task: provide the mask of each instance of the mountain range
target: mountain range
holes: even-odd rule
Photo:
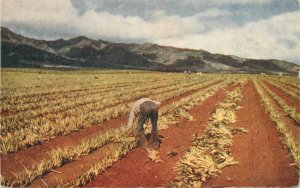
[[[281,60],[269,59],[255,59],[241,58],[236,56],[219,54],[213,54],[207,51],[172,47],[159,45],[150,43],[138,44],[115,43],[101,40],[95,40],[82,36],[66,40],[61,39],[50,41],[34,39],[17,34],[5,27],[1,27],[1,67],[43,67],[66,68],[102,68],[125,69],[153,70],[168,71],[176,71],[209,72],[258,73],[262,72],[271,73],[281,72],[286,73],[294,73],[300,70],[300,66],[293,63]]]

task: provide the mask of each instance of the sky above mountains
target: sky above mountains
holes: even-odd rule
[[[102,39],[115,42],[134,42],[139,43],[148,42],[179,47],[202,49],[215,53],[220,53],[252,58],[285,59],[300,64],[300,16],[299,1],[295,0],[108,0],[1,0],[1,25],[9,28],[18,33],[34,38],[52,40],[60,38],[69,38],[83,35],[95,39]]]

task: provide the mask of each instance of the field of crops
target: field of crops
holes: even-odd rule
[[[1,185],[9,186],[50,187],[76,187],[80,186],[91,187],[118,187],[159,186],[186,187],[215,186],[299,186],[300,160],[300,81],[295,77],[285,76],[194,74],[150,72],[141,71],[95,70],[69,71],[26,69],[1,69]],[[158,150],[137,147],[135,139],[126,134],[125,129],[131,105],[142,96],[161,101],[158,125],[161,144]],[[152,124],[148,122],[146,126],[146,132]]]

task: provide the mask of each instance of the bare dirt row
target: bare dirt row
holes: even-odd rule
[[[234,143],[232,147],[232,151],[233,157],[240,163],[223,169],[222,175],[206,183],[205,186],[242,186],[249,187],[258,186],[262,187],[279,186],[294,186],[298,184],[299,180],[299,175],[297,172],[296,166],[290,165],[294,163],[291,156],[289,156],[288,151],[282,143],[281,137],[277,130],[274,122],[272,122],[265,110],[263,105],[253,83],[248,83],[242,91],[243,97],[241,103],[242,108],[237,111],[238,120],[234,126],[242,126],[250,132],[246,134],[234,136]]]
[[[296,142],[300,145],[300,125],[285,112],[284,111],[276,101],[271,96],[267,94],[270,98],[272,102],[273,105],[278,113],[284,121],[287,127],[293,134]]]
[[[264,82],[267,86],[272,91],[285,100],[286,103],[291,106],[295,106],[300,113],[300,100],[298,100],[298,99],[291,96],[279,88],[274,85],[269,83],[269,82],[264,81]]]
[[[300,87],[299,85],[295,85],[291,84],[288,83],[283,81],[279,81],[280,83],[288,86],[296,89],[299,89]]]

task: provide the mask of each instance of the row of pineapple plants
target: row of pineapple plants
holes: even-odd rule
[[[201,103],[221,89],[224,88],[234,81],[230,78],[223,82],[191,95],[169,105],[160,109],[160,116],[159,127],[158,125],[159,130],[169,128],[169,126],[177,123],[174,117],[179,116],[178,112],[182,111],[186,111],[186,112],[197,105],[200,105]],[[115,161],[111,163],[111,162],[107,163],[105,158],[95,165],[92,165],[90,169],[86,171],[81,174],[71,182],[63,182],[58,186],[65,187],[65,186],[76,187],[81,186],[92,180],[95,176],[101,174],[110,166],[116,161],[120,159],[121,156],[125,155],[132,149],[128,148],[127,150],[116,151],[112,150],[106,156],[120,156],[119,158],[115,158]],[[129,145],[134,147],[136,143],[134,141]],[[120,139],[127,139],[125,135],[125,137],[117,138]],[[184,115],[183,118],[191,119]],[[119,147],[124,148],[122,145]],[[121,153],[122,155],[118,154]]]
[[[233,138],[234,134],[240,131],[247,132],[244,128],[235,128],[231,126],[236,122],[236,112],[239,108],[239,104],[241,100],[241,88],[237,87],[234,91],[230,92],[224,102],[223,101],[212,115],[207,125],[204,133],[202,136],[194,135],[194,143],[192,147],[188,149],[181,160],[176,164],[175,169],[177,175],[175,179],[171,184],[172,187],[201,187],[202,183],[218,176],[222,173],[222,169],[227,166],[238,164],[238,162],[233,157],[230,149],[233,143]]]
[[[264,89],[260,83],[256,80],[254,83],[257,90],[260,96],[265,108],[273,122],[275,122],[278,131],[281,133],[283,142],[286,146],[289,151],[290,154],[293,158],[298,168],[299,171],[300,169],[300,145],[296,142],[293,134],[287,127],[285,122],[276,109],[273,104],[270,97],[269,97]]]
[[[149,77],[144,75],[137,80],[127,80],[121,77],[116,80],[111,78],[106,81],[101,82],[97,80],[92,80],[86,85],[76,85],[71,81],[63,86],[59,87],[53,86],[55,88],[55,92],[51,90],[46,87],[40,87],[43,89],[38,89],[39,93],[35,92],[33,95],[31,92],[31,88],[23,92],[24,94],[19,96],[16,92],[10,95],[5,95],[3,91],[0,99],[1,105],[1,113],[9,114],[10,113],[16,113],[24,111],[28,109],[36,109],[40,106],[41,107],[48,104],[53,106],[63,100],[67,98],[71,100],[72,99],[80,98],[80,101],[89,95],[105,94],[105,92],[115,91],[125,89],[125,87],[129,87],[128,90],[129,90],[135,87],[140,87],[145,85],[145,83],[149,81]],[[159,83],[154,85],[182,83],[179,76],[174,75],[166,77],[160,75],[150,79],[154,83]],[[70,89],[70,85],[74,85]],[[57,80],[58,83],[61,80]]]
[[[1,101],[1,113],[12,114],[24,112],[24,111],[37,109],[42,107],[46,107],[47,105],[52,106],[58,105],[64,102],[66,98],[70,100],[75,100],[79,98],[83,98],[87,96],[104,94],[108,92],[113,91],[119,89],[119,90],[132,88],[134,84],[121,84],[123,85],[115,86],[114,85],[108,86],[100,86],[96,88],[93,88],[83,89],[79,91],[58,92],[54,94],[35,96],[37,97],[28,97],[20,98],[17,100],[12,100],[6,99]]]
[[[30,99],[65,93],[83,91],[100,88],[107,87],[114,85],[132,84],[136,84],[141,83],[141,80],[137,80],[133,78],[120,76],[114,77],[108,75],[104,77],[102,76],[98,79],[91,78],[84,76],[79,75],[75,75],[70,79],[66,79],[69,75],[58,76],[54,75],[49,79],[39,80],[34,76],[24,76],[24,78],[20,78],[16,75],[12,75],[5,79],[5,73],[2,78],[5,82],[4,86],[8,86],[2,89],[3,92],[0,100],[7,100],[16,101],[27,98]],[[143,80],[149,78],[149,76],[143,76]],[[158,80],[162,76],[156,76],[155,79]],[[16,83],[16,79],[18,79]]]
[[[298,88],[300,87],[300,81],[297,77],[293,77],[287,76],[281,77],[275,76],[277,77],[272,77],[270,78],[276,82],[280,82],[285,85],[289,87]]]
[[[24,147],[29,145],[33,145],[52,138],[57,135],[70,133],[70,132],[89,127],[93,125],[102,123],[103,122],[126,114],[132,102],[125,102],[119,101],[117,105],[113,106],[109,102],[105,103],[99,101],[99,107],[95,104],[91,104],[87,106],[76,109],[68,110],[68,114],[64,113],[50,114],[43,116],[38,119],[34,119],[29,122],[29,127],[21,128],[14,132],[9,132],[6,134],[1,136],[1,143],[2,141],[1,150],[3,153],[7,153],[16,151]],[[200,89],[200,88],[213,83],[215,81],[213,80],[209,82],[198,82],[201,84],[194,84],[193,86],[185,88],[176,88],[168,92],[161,93],[160,89],[156,90],[144,91],[133,93],[131,95],[127,95],[122,99],[125,101],[133,100],[147,95],[151,98],[159,100],[165,100],[172,97],[177,96],[190,90]],[[111,105],[107,106],[107,103]],[[165,88],[160,88],[163,90]]]
[[[90,71],[53,71],[42,71],[35,69],[30,72],[19,71],[21,69],[16,69],[12,71],[6,71],[6,69],[1,69],[1,76],[3,83],[0,87],[2,92],[0,99],[8,97],[28,96],[44,94],[48,94],[58,92],[67,92],[71,91],[75,89],[80,89],[96,87],[101,85],[106,86],[122,84],[134,83],[138,84],[143,80],[147,80],[151,82],[159,81],[163,79],[173,80],[179,77],[185,77],[181,74],[170,74],[166,75],[165,73],[151,72],[134,71],[130,70],[130,71],[121,72],[117,70],[107,72],[102,70]]]
[[[12,182],[4,178],[3,183],[6,185],[19,185],[23,186],[27,185],[31,182],[38,176],[45,174],[45,173],[62,165],[64,161],[71,161],[80,158],[80,156],[85,155],[109,143],[118,142],[121,144],[120,148],[123,148],[120,152],[124,154],[124,147],[127,148],[125,153],[126,153],[135,146],[135,142],[125,134],[125,130],[124,127],[119,127],[121,128],[111,129],[102,134],[98,135],[94,137],[83,140],[79,145],[66,148],[62,149],[59,148],[51,152],[48,159],[43,160],[35,165],[31,167],[27,167],[27,169],[20,173],[16,175],[16,180]],[[162,107],[160,111],[159,129],[166,128],[165,124],[169,122],[166,120],[176,113],[174,110],[180,108],[186,108],[187,104],[193,102],[195,106],[197,102],[203,101],[221,88],[225,87],[231,80],[228,80],[221,83],[215,85],[191,95],[169,105]],[[86,172],[82,176],[77,178],[77,183],[71,183],[77,185],[79,181],[81,185],[87,177],[91,177],[93,175],[100,173],[99,166],[104,170],[103,164],[106,167],[105,159],[94,166],[91,166],[90,170]],[[109,159],[112,156],[118,156],[120,157],[123,155],[116,155],[115,151],[119,151],[114,149],[109,153],[107,155]],[[122,142],[120,143],[119,140],[125,140],[130,140],[130,144],[125,147]],[[116,157],[114,161],[118,160],[120,158]]]
[[[295,98],[296,99],[300,100],[300,94],[299,89],[293,89],[285,87],[284,85],[279,83],[280,82],[276,82],[272,80],[268,80],[268,82],[269,82],[273,85],[286,93],[290,96]]]
[[[89,107],[92,109],[99,109],[99,110],[108,105],[115,105],[124,101],[125,100],[131,100],[134,96],[135,93],[139,93],[147,95],[148,93],[158,89],[161,93],[162,92],[173,90],[179,87],[174,84],[170,86],[167,84],[159,84],[159,85],[139,87],[133,86],[119,90],[114,90],[104,93],[105,94],[100,93],[96,95],[89,95],[76,98],[76,100],[71,100],[67,98],[58,99],[60,100],[58,104],[56,103],[44,101],[46,105],[44,105],[37,109],[28,110],[23,113],[15,114],[1,118],[1,124],[3,125],[1,128],[1,133],[2,135],[8,132],[11,132],[35,123],[32,123],[32,120],[40,120],[40,116],[48,116],[53,119],[56,113],[64,114],[64,116],[71,116],[73,111],[78,109],[85,108]],[[180,86],[189,86],[186,84],[177,84]],[[124,90],[128,91],[126,96],[124,94]],[[22,106],[22,102],[18,105]],[[36,123],[41,124],[39,121]]]
[[[297,122],[297,126],[298,124],[300,127],[300,113],[295,106],[291,106],[286,103],[284,99],[283,99],[275,93],[270,90],[265,84],[261,84],[264,90],[276,101],[279,105],[293,120]]]
[[[61,102],[61,100],[66,98],[71,99],[79,98],[82,100],[85,96],[98,94],[112,91],[117,90],[131,89],[138,86],[143,86],[146,81],[142,77],[140,81],[136,81],[120,83],[115,84],[113,81],[107,84],[103,84],[99,83],[96,85],[90,84],[93,86],[76,85],[76,87],[71,89],[66,90],[62,88],[58,91],[54,92],[46,92],[37,93],[33,95],[17,96],[19,97],[13,96],[7,96],[1,99],[1,113],[4,113],[24,111],[28,109],[32,109],[41,106],[49,104],[54,105]],[[166,85],[179,82],[178,79],[172,79],[174,80],[168,78],[164,79],[158,77],[154,82],[162,83]]]

